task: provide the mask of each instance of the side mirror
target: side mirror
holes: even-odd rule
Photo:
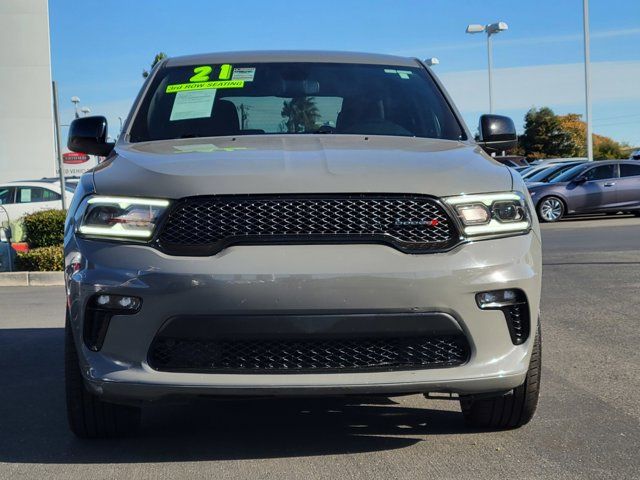
[[[573,181],[574,183],[579,184],[585,183],[587,181],[587,177],[581,174],[582,175],[578,175]]]
[[[70,126],[67,146],[71,151],[100,156],[107,156],[113,149],[115,144],[107,142],[107,121],[105,117],[101,116],[92,116],[88,117],[84,117],[73,120]]]
[[[517,136],[515,126],[512,119],[505,116],[489,114],[485,114],[480,117],[479,126],[479,139],[478,144],[489,153],[493,152],[497,153],[513,149],[517,147]]]

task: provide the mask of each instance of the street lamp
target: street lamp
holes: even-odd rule
[[[71,101],[74,105],[75,114],[75,118],[79,118],[78,107],[79,102],[80,104],[80,98],[76,96],[72,96],[74,97],[71,97]]]
[[[504,22],[497,22],[485,26],[478,24],[471,24],[467,26],[466,33],[472,34],[486,32],[487,36],[488,66],[489,96],[489,105],[490,113],[493,113],[492,83],[492,66],[493,62],[492,55],[492,35],[508,29],[508,25]]]
[[[83,107],[79,110],[84,114],[82,115],[86,116],[92,111],[87,107]]]
[[[439,64],[440,63],[438,58],[434,57],[429,58],[425,59],[425,64],[429,66],[434,66]]]
[[[586,106],[585,116],[587,131],[587,157],[589,161],[593,161],[593,146],[591,101],[591,92],[590,81],[591,77],[590,68],[590,40],[589,17],[589,7],[588,0],[583,0],[583,18],[584,40],[584,59],[585,81],[585,108]]]

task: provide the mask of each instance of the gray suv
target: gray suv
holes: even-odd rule
[[[105,117],[80,117],[70,126],[69,149],[108,157],[96,168],[82,177],[70,207],[65,230],[66,292],[66,393],[70,428],[79,437],[117,436],[132,431],[140,421],[140,408],[151,402],[202,396],[271,396],[436,394],[459,400],[468,424],[487,429],[518,428],[534,415],[539,389],[541,347],[539,321],[542,246],[535,211],[521,177],[483,152],[506,150],[516,142],[512,120],[490,114],[480,117],[480,142],[475,142],[447,94],[430,69],[417,59],[380,55],[326,52],[235,52],[172,58],[159,63],[146,81],[115,145],[108,142]]]

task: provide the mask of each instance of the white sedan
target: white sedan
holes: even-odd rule
[[[10,221],[14,221],[25,215],[39,210],[56,209],[62,209],[60,186],[58,179],[41,179],[43,180],[23,181],[12,182],[0,185],[0,223],[6,221],[8,216]],[[67,184],[65,194],[68,205],[71,201],[75,185]]]

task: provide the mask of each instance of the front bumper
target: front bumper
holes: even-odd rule
[[[523,345],[513,345],[502,311],[479,310],[475,300],[476,292],[507,288],[520,288],[527,294],[531,316],[531,333],[537,329],[541,272],[540,241],[534,233],[519,236],[464,244],[447,253],[411,255],[380,245],[276,245],[231,247],[212,257],[172,257],[145,246],[127,245],[70,238],[65,250],[68,263],[79,260],[80,269],[67,273],[67,287],[70,316],[86,384],[93,392],[115,400],[151,400],[184,395],[283,395],[393,393],[442,391],[469,394],[512,389],[524,382],[533,341],[533,333]],[[448,368],[338,373],[272,374],[188,373],[153,370],[147,362],[149,347],[165,321],[173,316],[250,315],[308,315],[370,313],[435,313],[450,316],[465,334],[471,349],[469,361],[463,365]],[[83,315],[88,299],[98,292],[137,296],[143,299],[142,309],[135,315],[113,316],[101,350],[97,352],[89,351],[82,341]]]

